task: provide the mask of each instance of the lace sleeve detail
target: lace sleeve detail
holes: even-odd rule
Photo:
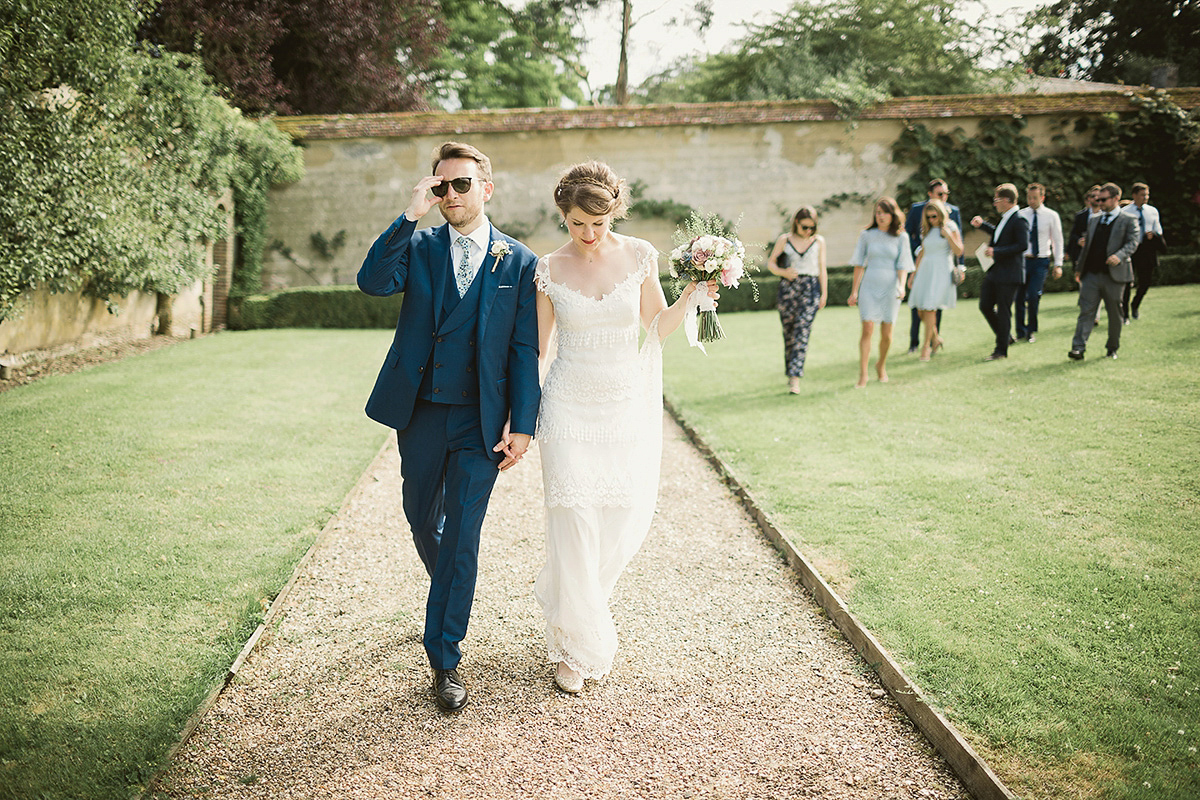
[[[657,275],[659,262],[659,253],[653,245],[643,240],[639,240],[637,251],[637,256],[639,283],[651,275]]]
[[[548,256],[543,256],[538,260],[534,276],[536,288],[544,293],[548,291],[550,282],[549,267]]]

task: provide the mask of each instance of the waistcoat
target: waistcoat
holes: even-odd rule
[[[478,311],[483,280],[482,267],[463,298],[459,298],[452,276],[448,277],[430,358],[424,369],[418,397],[429,402],[457,405],[477,404],[479,400],[479,381],[477,369],[477,333]]]

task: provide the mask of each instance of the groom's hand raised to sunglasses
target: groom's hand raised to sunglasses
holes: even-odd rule
[[[409,205],[405,213],[410,220],[418,220],[431,210],[441,199],[431,194],[432,187],[443,184],[444,178],[436,175],[430,175],[421,179],[413,190]]]

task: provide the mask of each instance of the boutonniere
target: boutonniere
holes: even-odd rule
[[[503,259],[503,258],[511,253],[511,248],[508,242],[503,240],[497,240],[492,243],[490,250],[490,254],[494,259],[493,267],[491,271],[495,272],[496,268]]]

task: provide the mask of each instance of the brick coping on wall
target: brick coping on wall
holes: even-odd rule
[[[843,118],[833,102],[820,100],[798,101],[679,104],[495,110],[491,111],[419,112],[275,117],[275,125],[296,139],[314,140],[502,132],[702,125],[707,126],[837,120]],[[1132,96],[1153,91],[1145,89],[1125,89],[1116,91],[1043,94],[961,95],[893,98],[861,111],[855,119],[920,119],[1022,115],[1123,112],[1133,110]],[[1200,87],[1168,90],[1172,101],[1187,109],[1200,107]]]

